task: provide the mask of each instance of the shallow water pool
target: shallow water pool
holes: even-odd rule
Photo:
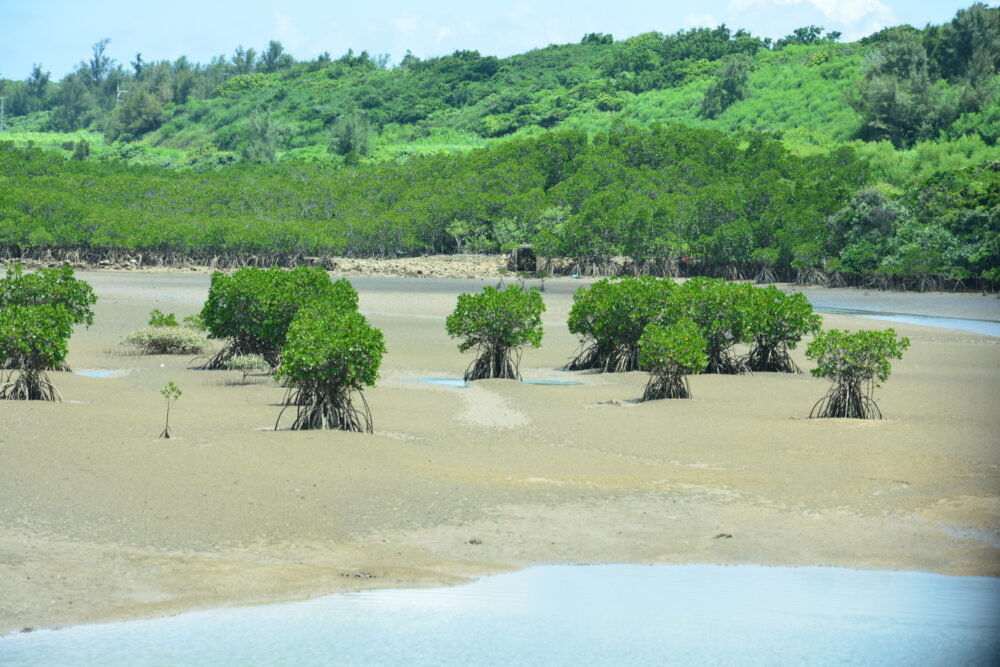
[[[86,377],[97,378],[105,378],[103,379],[114,377],[120,373],[113,370],[94,369],[96,370],[80,370],[74,371],[74,374]]]
[[[600,566],[546,566],[482,579],[469,585],[450,588],[375,591],[331,596],[302,602],[194,612],[164,619],[76,627],[0,637],[0,663],[7,665],[316,665],[339,664],[474,665],[671,665],[740,664],[986,665],[1000,655],[1000,580],[980,577],[948,577],[926,573],[848,570],[836,568],[781,568],[697,565],[675,566],[604,565]]]
[[[445,386],[459,388],[464,388],[468,386],[468,382],[461,378],[414,378],[405,380],[411,382],[419,382],[441,386]],[[537,379],[521,380],[525,384],[548,386],[573,386],[580,385],[583,383],[576,381],[550,380]]]
[[[869,319],[873,319],[964,331],[986,335],[1000,337],[1000,322],[987,320],[981,320],[907,313],[883,312],[852,308],[832,307],[828,306],[824,307],[816,306],[816,312],[849,315]]]

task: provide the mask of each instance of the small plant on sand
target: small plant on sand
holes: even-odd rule
[[[246,384],[248,375],[255,372],[266,372],[270,373],[272,367],[261,355],[241,355],[225,361],[225,369],[241,372],[242,376],[241,383]]]
[[[765,288],[755,288],[751,295],[751,302],[747,312],[747,319],[751,348],[746,360],[748,370],[755,372],[772,372],[795,373],[801,372],[789,355],[789,350],[794,349],[803,336],[816,333],[820,330],[822,322],[821,316],[813,312],[812,306],[802,293],[786,294],[772,285]]]
[[[641,401],[671,398],[691,398],[691,393],[687,378],[689,374],[702,372],[707,364],[706,343],[700,334],[697,326],[693,321],[685,319],[666,327],[654,324],[647,326],[639,342],[641,368],[648,369],[651,375],[643,394]]]
[[[45,371],[54,368],[63,368],[68,350],[68,341],[72,333],[72,316],[60,306],[44,305],[14,305],[0,310],[0,358],[16,363],[16,368],[10,371],[0,387],[0,400],[41,400],[60,401],[59,393],[51,383]]]
[[[748,370],[744,360],[734,354],[735,344],[749,342],[748,314],[752,301],[753,285],[732,283],[722,279],[696,277],[688,280],[679,286],[670,296],[670,303],[665,316],[665,324],[685,318],[689,318],[694,321],[706,343],[708,363],[703,372],[725,374],[742,374]]]
[[[574,296],[574,302],[569,314],[568,325],[570,332],[579,335],[581,342],[581,351],[567,366],[568,370],[598,369],[603,372],[625,372],[639,369],[639,341],[647,325],[661,317],[671,292],[677,287],[675,281],[646,276],[638,278],[629,277],[618,280],[603,279],[586,288],[580,288]]]
[[[206,339],[204,335],[190,328],[178,326],[151,326],[129,333],[120,340],[121,344],[134,346],[143,354],[157,355],[162,354],[196,354],[202,351],[206,343]]]
[[[171,381],[166,384],[160,391],[166,402],[166,416],[165,427],[158,437],[168,439],[170,438],[169,425],[169,419],[171,403],[177,401],[182,394],[181,390]]]
[[[200,315],[212,339],[228,339],[226,346],[203,367],[209,369],[224,369],[226,360],[237,356],[255,354],[262,356],[272,365],[277,365],[291,322],[301,307],[314,301],[324,302],[333,310],[356,310],[358,295],[349,282],[343,279],[333,282],[325,271],[319,268],[299,266],[292,270],[247,268],[237,270],[231,277],[219,272],[213,273],[208,298]]]
[[[463,294],[459,296],[456,308],[446,321],[446,329],[449,336],[464,338],[458,347],[463,352],[475,348],[477,356],[467,369],[464,376],[467,381],[496,378],[520,380],[519,365],[523,347],[529,344],[536,348],[540,347],[543,333],[541,315],[546,309],[539,290],[534,288],[526,290],[512,284],[502,291],[492,287],[486,287],[479,294]]]
[[[150,317],[148,323],[149,327],[179,327],[180,325],[174,313],[170,313],[166,314],[158,309],[155,309],[150,312]]]
[[[362,315],[353,310],[331,309],[318,302],[301,309],[291,323],[276,378],[289,388],[290,395],[285,402],[297,410],[291,429],[332,429],[373,433],[371,413],[362,393],[363,387],[375,385],[382,357],[386,352],[382,332],[369,324]],[[287,407],[281,411],[275,425],[276,429]],[[355,394],[360,399],[361,408],[354,405]]]
[[[810,372],[815,376],[829,378],[833,384],[825,396],[816,403],[810,413],[810,417],[833,418],[883,419],[882,414],[872,397],[875,388],[887,379],[891,372],[890,359],[899,359],[911,343],[907,337],[897,338],[893,328],[884,331],[862,330],[853,333],[837,330],[830,330],[819,333],[807,347],[806,357],[817,361],[817,367]]]
[[[185,316],[182,321],[183,326],[201,332],[206,332],[207,328],[203,319],[200,313]]]
[[[6,275],[0,279],[0,318],[9,309],[15,307],[34,307],[49,306],[58,308],[63,312],[59,319],[66,322],[70,328],[77,324],[91,325],[94,317],[92,307],[97,298],[89,284],[75,278],[72,267],[65,265],[57,269],[39,269],[33,273],[25,274],[20,264],[8,268]],[[29,362],[16,356],[16,349],[5,355],[0,352],[0,368],[24,368]],[[46,367],[41,370],[67,370],[64,354],[55,365]]]

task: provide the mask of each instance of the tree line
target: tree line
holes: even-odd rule
[[[367,163],[341,169],[319,164],[235,165],[220,170],[178,171],[70,160],[36,149],[0,144],[0,256],[7,258],[58,258],[94,261],[141,257],[145,263],[188,261],[222,266],[296,264],[331,255],[382,257],[434,253],[495,253],[528,243],[543,257],[570,259],[539,268],[597,274],[611,271],[615,258],[625,257],[628,271],[661,275],[698,274],[746,278],[908,282],[911,287],[932,286],[943,280],[997,280],[1000,272],[1000,162],[938,174],[899,194],[872,188],[869,164],[850,147],[804,156],[793,154],[778,138],[758,131],[734,135],[683,126],[641,128],[621,123],[592,138],[582,131],[554,131],[461,154],[415,157],[401,163]]]

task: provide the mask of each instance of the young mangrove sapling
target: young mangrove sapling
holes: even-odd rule
[[[227,360],[237,356],[255,354],[262,356],[273,366],[277,365],[291,322],[300,308],[311,301],[321,300],[329,304],[331,308],[357,310],[357,293],[348,281],[343,279],[333,282],[323,268],[299,266],[291,270],[285,270],[275,267],[267,270],[250,267],[237,270],[230,276],[217,272],[212,275],[208,298],[201,312],[201,318],[211,338],[228,340],[224,348],[203,367],[212,370],[225,369]]]
[[[748,370],[745,361],[734,353],[734,345],[748,341],[748,313],[754,289],[752,285],[728,282],[722,279],[696,277],[688,280],[679,286],[670,296],[670,303],[663,318],[667,324],[687,317],[694,321],[706,343],[708,363],[703,372],[725,374],[742,374]]]
[[[655,324],[647,326],[639,342],[639,361],[642,368],[648,369],[651,375],[643,393],[642,401],[671,398],[691,398],[691,393],[687,378],[689,374],[702,372],[707,364],[706,342],[699,332],[697,325],[689,319],[685,319],[666,327]]]
[[[579,335],[581,342],[581,351],[567,366],[568,370],[598,369],[603,372],[628,372],[639,368],[639,341],[647,325],[661,317],[670,295],[677,285],[673,280],[645,276],[623,278],[619,280],[601,279],[588,288],[580,288],[575,295],[567,323],[570,332]]]
[[[93,322],[94,315],[91,306],[98,300],[90,285],[75,278],[72,267],[67,264],[57,269],[40,268],[33,273],[25,274],[20,264],[8,268],[6,275],[0,279],[0,317],[5,317],[5,311],[16,306],[25,307],[51,306],[61,309],[63,317],[70,327],[69,336],[73,325],[83,324],[89,327]],[[23,369],[30,367],[37,359],[31,361],[17,358],[15,349],[6,355],[0,354],[0,368]],[[64,353],[59,360],[40,370],[67,370]],[[47,333],[53,334],[56,328],[47,328]]]
[[[168,439],[171,437],[169,430],[169,419],[171,403],[177,401],[182,394],[181,390],[171,381],[160,390],[161,395],[165,398],[166,404],[166,416],[165,427],[158,437]]]
[[[464,338],[458,349],[463,352],[475,348],[477,356],[467,369],[464,376],[466,381],[499,378],[520,380],[519,364],[523,347],[529,344],[536,348],[540,347],[543,333],[541,314],[546,310],[543,300],[537,288],[525,290],[512,284],[502,291],[493,287],[486,286],[480,294],[460,294],[455,311],[445,319],[448,336]]]
[[[72,333],[72,316],[62,306],[44,305],[16,305],[0,309],[0,357],[15,366],[8,374],[0,389],[0,400],[39,400],[60,401],[59,393],[49,380],[45,371],[54,368],[63,368],[68,350],[68,341]]]
[[[911,345],[907,337],[898,338],[892,328],[883,331],[861,330],[853,333],[839,330],[829,330],[820,332],[807,347],[806,357],[817,361],[817,367],[810,372],[813,376],[829,378],[832,384],[826,395],[816,403],[810,413],[809,417],[833,418],[882,419],[882,414],[873,399],[874,389],[887,379],[891,372],[890,359],[901,359],[903,352]]]
[[[275,424],[275,430],[285,410],[294,405],[297,411],[291,429],[331,429],[373,433],[371,413],[362,393],[363,387],[375,385],[382,357],[386,351],[382,332],[369,324],[362,315],[352,310],[330,308],[321,301],[300,309],[291,324],[275,377],[289,388],[290,395]],[[355,407],[354,394],[360,398],[361,407]]]
[[[789,350],[794,349],[804,335],[818,333],[822,323],[820,315],[814,312],[806,297],[802,293],[786,294],[772,285],[765,288],[755,288],[750,297],[750,303],[746,313],[751,347],[746,359],[748,370],[755,372],[772,372],[795,373],[801,372],[789,354]]]

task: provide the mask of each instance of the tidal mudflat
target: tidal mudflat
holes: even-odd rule
[[[273,431],[284,391],[265,378],[195,370],[189,357],[135,356],[116,341],[144,324],[153,308],[183,316],[199,310],[209,287],[205,273],[81,273],[99,295],[94,327],[78,330],[70,343],[70,366],[88,374],[52,373],[63,404],[0,403],[0,632],[168,614],[197,608],[302,598],[340,591],[456,583],[471,577],[549,563],[743,564],[901,569],[956,575],[1000,576],[1000,380],[1000,338],[825,314],[826,327],[895,328],[914,342],[876,397],[887,421],[809,420],[806,416],[827,385],[808,375],[692,376],[693,400],[635,403],[647,379],[643,373],[608,375],[559,371],[578,347],[564,324],[578,280],[546,280],[543,348],[524,352],[523,377],[544,384],[484,381],[462,387],[415,381],[424,378],[460,378],[470,360],[443,331],[459,292],[479,290],[483,280],[355,278],[364,314],[384,332],[388,349],[379,386],[367,392],[376,434]],[[185,392],[171,411],[171,440],[158,440],[165,410],[159,389],[171,380]],[[901,312],[951,313],[935,299],[913,294]],[[997,321],[998,300],[981,296],[969,317]],[[799,348],[793,358],[804,368],[810,367]]]

